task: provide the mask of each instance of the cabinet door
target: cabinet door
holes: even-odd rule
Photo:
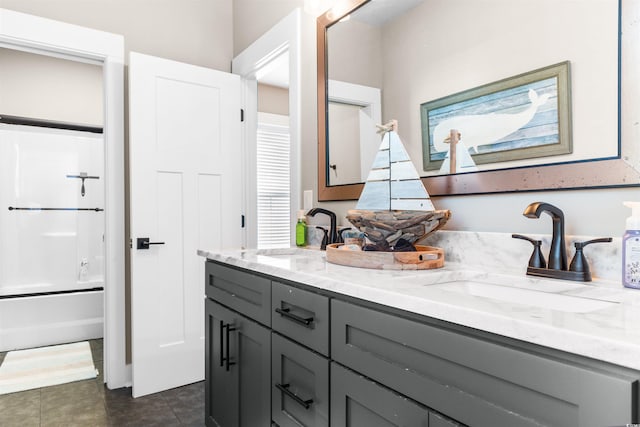
[[[270,330],[210,300],[206,300],[206,339],[205,400],[206,422],[208,426],[233,427],[245,427],[268,426],[271,418],[270,369]]]
[[[272,337],[272,410],[273,421],[282,427],[328,427],[329,405],[329,363],[327,359],[273,332]]]
[[[333,362],[331,362],[331,427],[386,427],[399,426],[428,427],[430,411],[403,396],[397,394],[391,390],[383,387],[368,379]]]

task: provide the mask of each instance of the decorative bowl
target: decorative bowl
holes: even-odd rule
[[[421,211],[399,210],[385,210],[377,211],[357,210],[348,210],[346,218],[371,241],[375,244],[384,247],[388,246],[393,247],[401,238],[412,244],[444,226],[450,217],[450,210]]]

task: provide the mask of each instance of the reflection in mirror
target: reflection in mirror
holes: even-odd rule
[[[379,137],[376,133],[376,124],[381,124],[381,102],[379,89],[366,86],[331,80],[328,83],[328,122],[333,123],[329,128],[328,141],[332,141],[329,152],[328,165],[330,171],[328,177],[329,185],[339,185],[366,181],[369,170],[378,149]]]
[[[579,2],[568,0],[540,1],[398,0],[344,0],[353,9],[342,9],[342,14],[329,12],[318,18],[318,48],[319,96],[319,193],[323,200],[356,199],[362,186],[350,184],[364,181],[356,172],[336,176],[330,165],[340,165],[341,154],[333,155],[339,144],[351,144],[359,149],[365,144],[353,125],[348,141],[334,139],[330,82],[335,81],[379,89],[381,94],[381,123],[394,119],[399,120],[399,132],[431,195],[515,191],[542,188],[574,188],[603,185],[625,185],[624,179],[612,178],[585,179],[581,173],[572,172],[568,179],[556,179],[565,170],[593,166],[580,161],[619,158],[618,119],[618,34],[619,4],[614,1]],[[425,124],[421,117],[421,105],[446,98],[566,61],[571,65],[566,89],[571,98],[568,106],[574,117],[567,117],[574,146],[567,153],[533,158],[520,154],[477,163],[479,172],[439,176],[441,167],[424,167]],[[515,114],[532,106],[528,88],[520,104],[509,112]],[[540,175],[541,166],[547,178],[535,184],[530,176]],[[551,95],[543,109],[551,110],[558,100]],[[507,187],[501,184],[506,176],[512,176]],[[387,8],[378,17],[372,14],[375,10]],[[365,165],[357,165],[353,170],[369,168]]]

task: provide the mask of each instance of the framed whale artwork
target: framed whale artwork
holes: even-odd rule
[[[423,169],[441,174],[479,171],[477,166],[510,161],[570,154],[572,150],[571,117],[570,64],[566,61],[421,104],[420,108],[423,154]]]

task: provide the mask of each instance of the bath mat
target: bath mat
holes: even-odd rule
[[[26,390],[87,379],[96,378],[98,373],[93,363],[90,346],[87,341],[68,344],[58,345],[25,350],[10,351],[0,366],[0,395]]]

